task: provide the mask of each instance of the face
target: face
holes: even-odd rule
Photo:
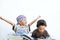
[[[44,32],[46,26],[42,26],[42,25],[38,27],[39,32]]]
[[[26,17],[25,19],[24,19],[18,23],[22,26],[25,26],[27,23]]]

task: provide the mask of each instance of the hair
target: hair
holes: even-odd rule
[[[40,20],[38,20],[37,23],[37,27],[42,26],[40,25],[44,26],[47,26],[46,21],[42,19]]]

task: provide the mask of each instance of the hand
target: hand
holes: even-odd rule
[[[1,15],[0,18],[1,19],[2,19]]]
[[[41,16],[36,17],[39,19]]]

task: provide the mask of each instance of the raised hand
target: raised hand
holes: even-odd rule
[[[13,27],[14,25],[14,23],[0,16],[0,19],[12,25]]]
[[[37,19],[38,19],[42,16],[38,16]]]
[[[1,19],[2,19],[1,15],[0,18]]]
[[[38,19],[42,16],[39,16],[27,25],[31,26],[36,20],[37,22],[37,18]]]

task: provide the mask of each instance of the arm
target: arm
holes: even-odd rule
[[[38,16],[37,18],[32,21],[32,22],[27,25],[30,26],[35,22],[35,21],[41,17],[42,16]]]
[[[1,20],[3,20],[13,26],[14,26],[14,23],[10,21],[5,19],[5,18],[0,17]]]

